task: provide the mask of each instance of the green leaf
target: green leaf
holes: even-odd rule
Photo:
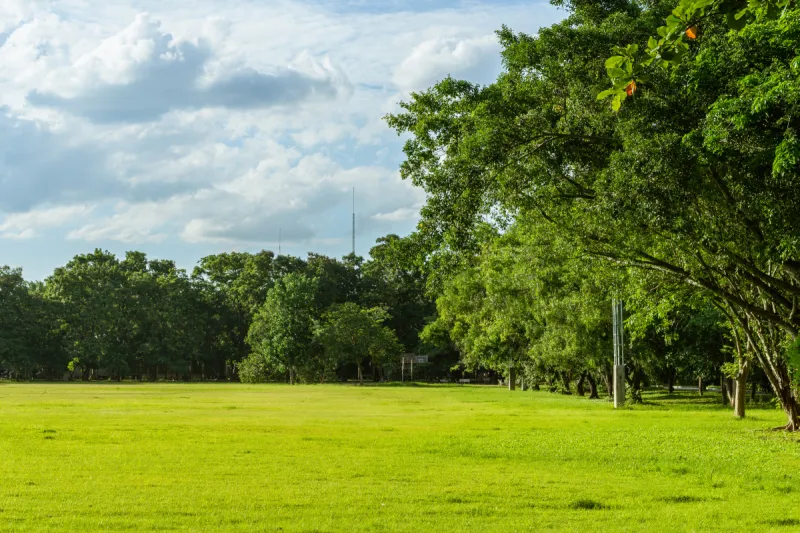
[[[648,49],[651,50],[657,47],[658,46],[658,42],[655,38],[651,36],[648,40]]]
[[[597,95],[596,99],[599,100],[603,100],[608,98],[608,97],[616,95],[619,91],[616,89],[612,88],[603,91]]]
[[[666,21],[666,25],[669,30],[672,30],[676,28],[681,25],[682,25],[682,21],[678,18],[673,15],[671,15],[667,17]]]
[[[629,76],[629,72],[625,70],[618,68],[609,68],[608,70],[607,68],[608,74],[612,79],[615,79]]]
[[[628,78],[617,79],[613,84],[613,87],[618,90],[624,92],[624,90],[630,82],[632,80]]]
[[[626,59],[622,56],[613,56],[608,58],[605,62],[605,66],[607,69],[619,67]]]
[[[773,2],[769,2],[767,6],[766,13],[766,17],[771,20],[774,20],[780,17],[781,13],[781,9]]]
[[[732,30],[737,31],[742,29],[747,25],[747,21],[744,17],[737,19],[735,13],[731,11],[726,16],[726,20],[728,25]]]
[[[657,29],[657,31],[658,35],[663,38],[664,37],[666,37],[668,31],[666,27],[664,26],[662,26]]]
[[[620,109],[622,103],[622,99],[620,95],[619,94],[614,97],[614,98],[611,105],[613,110],[616,112]]]

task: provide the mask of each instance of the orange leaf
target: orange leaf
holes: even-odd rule
[[[635,92],[637,88],[636,82],[633,80],[626,86],[625,90],[628,96],[632,96]]]
[[[697,38],[698,30],[697,26],[692,26],[687,29],[685,33],[688,38],[693,40]]]

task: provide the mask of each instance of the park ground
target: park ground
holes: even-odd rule
[[[217,384],[0,384],[0,531],[181,531],[264,532],[629,531],[800,531],[800,441],[794,435],[768,430],[784,421],[774,406],[751,409],[746,420],[735,420],[714,395],[648,393],[646,404],[615,411],[608,402],[537,392],[511,392],[497,387],[457,386],[354,387]]]

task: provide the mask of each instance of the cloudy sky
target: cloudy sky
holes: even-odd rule
[[[358,252],[364,255],[377,237],[390,232],[404,235],[413,230],[424,195],[398,178],[402,141],[381,121],[410,91],[422,89],[449,74],[485,84],[500,71],[495,31],[504,23],[530,33],[565,16],[545,1],[359,0],[1,0],[0,5],[0,263],[23,267],[27,278],[40,279],[74,255],[100,247],[120,254],[131,248],[174,260],[188,269],[202,256],[223,251],[275,249],[281,227],[284,252],[304,256],[310,250],[337,256],[349,253],[351,189],[356,187]]]

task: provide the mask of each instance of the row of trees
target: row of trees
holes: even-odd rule
[[[61,377],[67,369],[87,380],[101,372],[114,380],[130,376],[154,380],[168,375],[177,378],[219,378],[242,370],[248,380],[270,379],[285,373],[293,382],[298,375],[307,380],[346,377],[350,365],[361,379],[366,365],[376,369],[417,347],[425,318],[433,313],[433,303],[425,296],[425,280],[420,271],[398,260],[408,254],[406,241],[392,235],[379,240],[367,262],[352,255],[339,260],[311,253],[306,260],[265,251],[254,254],[226,253],[203,258],[191,274],[177,268],[173,261],[148,259],[142,252],[130,252],[122,259],[101,250],[76,257],[41,283],[26,283],[18,269],[0,268],[0,369],[12,378]]]
[[[662,369],[653,373],[708,375],[704,367],[721,368],[738,381],[736,400],[742,400],[746,376],[759,366],[785,412],[789,430],[800,427],[797,372],[800,367],[800,215],[800,145],[797,128],[800,63],[800,11],[793,1],[670,0],[554,0],[571,11],[569,18],[530,37],[505,28],[498,32],[505,70],[488,87],[448,78],[402,104],[403,111],[387,117],[388,123],[407,138],[402,175],[425,190],[428,198],[417,236],[421,264],[429,266],[439,299],[439,326],[466,352],[482,362],[505,361],[602,373],[601,345],[611,297],[627,302],[632,356],[628,372],[634,380],[656,359]],[[728,364],[720,365],[727,349]]]

